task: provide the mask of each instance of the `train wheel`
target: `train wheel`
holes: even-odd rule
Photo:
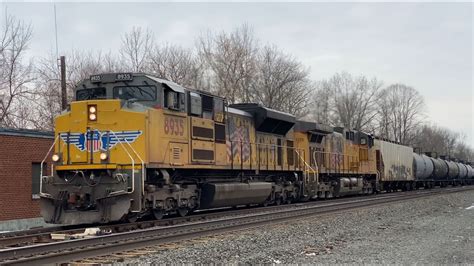
[[[405,191],[410,191],[411,189],[411,184],[410,183],[406,183],[402,190]]]
[[[317,194],[317,198],[319,199],[323,199],[323,195],[322,191],[318,191]]]
[[[275,201],[275,205],[278,205],[276,206],[281,205],[281,198],[277,198]]]
[[[263,207],[267,207],[269,204],[270,203],[266,200],[265,202],[260,205]]]
[[[163,210],[159,209],[153,209],[152,211],[153,217],[157,220],[159,220],[163,218],[164,214],[165,214]]]
[[[138,214],[133,213],[129,213],[126,218],[127,222],[131,223],[135,223],[138,219]]]
[[[330,191],[326,191],[325,194],[325,199],[327,199],[331,198],[331,196]]]
[[[184,217],[184,216],[188,215],[189,211],[189,209],[185,207],[180,207],[182,208],[178,208],[177,212],[180,217]]]

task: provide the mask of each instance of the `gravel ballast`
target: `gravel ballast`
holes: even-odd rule
[[[250,263],[323,263],[327,264],[342,263],[369,263],[376,264],[399,263],[445,264],[474,263],[473,227],[474,223],[474,206],[474,191],[468,191],[424,198],[323,216],[317,216],[294,221],[184,242],[175,244],[156,252],[127,260],[122,263],[223,263],[227,264]]]

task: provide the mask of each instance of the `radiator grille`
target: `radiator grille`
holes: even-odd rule
[[[181,149],[178,147],[174,147],[172,151],[174,161],[175,160],[179,160],[180,158],[181,153]]]

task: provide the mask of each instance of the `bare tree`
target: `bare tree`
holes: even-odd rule
[[[423,114],[424,106],[424,102],[423,98],[418,91],[411,87],[401,84],[393,84],[383,90],[379,93],[378,110],[379,123],[381,131],[381,135],[388,137],[396,141],[406,144],[410,143],[414,137],[414,133],[419,122]]]
[[[375,78],[369,79],[364,76],[354,77],[350,74],[346,72],[336,74],[328,80],[323,80],[318,83],[315,97],[319,103],[322,103],[327,106],[326,110],[329,122],[333,125],[342,126],[352,129],[365,130],[369,129],[375,115],[375,102],[377,94],[383,83]]]
[[[55,55],[51,54],[49,56],[38,60],[35,71],[36,73],[36,90],[37,98],[32,104],[36,110],[30,114],[35,116],[37,121],[39,122],[37,128],[52,130],[54,125],[54,118],[61,113],[60,74],[58,65],[58,61]],[[121,71],[119,64],[111,52],[106,53],[98,52],[82,52],[74,50],[66,54],[66,76],[67,80],[66,84],[68,93],[68,103],[74,98],[73,90],[77,84],[91,75],[100,73]]]
[[[28,85],[33,81],[32,70],[32,62],[25,62],[24,55],[28,48],[32,35],[32,28],[30,24],[26,24],[12,16],[7,15],[5,19],[5,24],[2,26],[0,34],[0,126],[16,127],[23,125],[19,113],[24,109],[26,102],[31,97],[32,90]]]
[[[443,148],[445,141],[441,132],[443,129],[437,127],[432,125],[420,125],[417,130],[416,136],[411,143],[414,147],[419,148],[424,152],[435,152],[439,154],[445,154]]]
[[[121,58],[126,66],[130,71],[137,72],[145,72],[147,65],[146,65],[149,54],[152,49],[154,45],[154,37],[152,32],[148,28],[144,30],[140,27],[133,27],[131,31],[125,34],[122,38],[122,44],[120,50]]]
[[[308,118],[313,120],[319,123],[327,124],[327,125],[331,124],[331,119],[330,119],[332,107],[331,100],[332,97],[329,83],[326,79],[318,82],[314,82],[313,86],[315,89],[312,96],[313,99],[308,117]]]
[[[200,88],[202,85],[203,68],[201,62],[192,51],[175,45],[166,44],[162,46],[156,46],[150,54],[148,68],[151,72],[162,78],[170,80],[182,85],[194,88]]]
[[[252,30],[248,25],[244,24],[229,34],[222,32],[217,34],[208,32],[210,33],[201,36],[197,39],[199,55],[206,64],[210,70],[209,76],[212,80],[211,82],[212,90],[221,96],[225,96],[230,103],[242,102],[248,102],[251,97],[250,86],[254,79],[254,75],[256,68],[256,59],[258,50],[258,46]]]
[[[455,157],[459,159],[463,159],[464,154],[458,158],[460,152],[463,153],[466,151],[463,147],[459,147],[463,145],[463,137],[462,135],[447,128],[440,127],[433,125],[422,125],[416,130],[416,135],[413,139],[410,144],[415,147],[421,148],[422,151],[427,152],[435,152],[439,155],[444,155],[450,157]]]
[[[309,70],[289,55],[283,53],[274,46],[265,46],[259,54],[256,66],[256,73],[252,88],[253,90],[249,98],[261,103],[267,107],[282,111],[291,113],[299,117],[306,115],[310,92],[310,83],[308,78]]]
[[[456,145],[453,156],[458,159],[467,162],[474,162],[474,149],[469,146],[463,141],[461,141]]]
[[[126,71],[126,70],[120,63],[116,55],[115,55],[109,50],[108,52],[104,52],[100,51],[97,54],[98,59],[95,61],[101,64],[101,71],[110,73],[113,72],[119,72]]]

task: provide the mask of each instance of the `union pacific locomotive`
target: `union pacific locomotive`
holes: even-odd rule
[[[113,73],[92,76],[78,85],[75,91],[75,101],[55,120],[55,141],[50,150],[54,164],[50,169],[42,169],[40,189],[41,212],[46,222],[60,224],[103,223],[122,220],[132,220],[151,215],[158,219],[168,214],[186,215],[193,210],[253,204],[265,205],[357,194],[368,194],[383,190],[413,189],[438,185],[472,183],[474,172],[470,165],[447,161],[413,153],[412,148],[376,138],[363,132],[341,128],[335,128],[312,122],[296,120],[294,116],[251,103],[227,105],[225,99],[203,91],[188,89],[169,81],[145,74]]]

